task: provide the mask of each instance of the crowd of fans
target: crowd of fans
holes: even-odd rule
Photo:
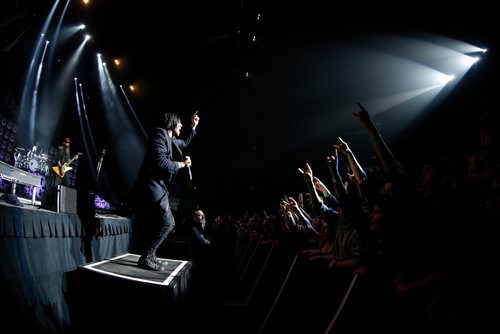
[[[224,256],[224,262],[231,270],[224,274],[233,278],[233,284],[228,281],[218,286],[228,298],[228,290],[236,285],[247,272],[251,249],[268,245],[265,252],[281,248],[281,260],[285,263],[281,288],[278,284],[272,288],[259,276],[259,288],[274,296],[266,317],[249,316],[247,321],[262,324],[261,330],[271,328],[295,332],[324,333],[335,314],[339,316],[335,324],[337,332],[350,332],[363,329],[378,329],[392,332],[457,330],[464,328],[477,329],[494,324],[495,312],[491,305],[498,296],[498,268],[496,240],[500,209],[500,158],[494,126],[483,117],[478,127],[472,128],[476,141],[463,149],[461,161],[453,161],[445,152],[419,166],[420,174],[416,176],[408,175],[391,151],[365,108],[358,103],[359,110],[354,115],[366,131],[377,157],[379,168],[364,168],[347,142],[340,137],[325,160],[331,175],[316,175],[310,165],[299,166],[298,172],[303,174],[306,191],[298,196],[277,199],[277,212],[248,213],[236,219],[230,216],[219,217],[204,227],[203,233],[210,242],[211,251]],[[265,267],[268,263],[262,259],[260,266]],[[270,271],[281,269],[265,268]]]

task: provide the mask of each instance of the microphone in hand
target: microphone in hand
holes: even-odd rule
[[[189,156],[187,156],[186,155],[184,163],[185,162],[188,169],[189,175],[189,179],[192,180],[192,174],[191,169],[190,167],[192,163],[191,164],[191,160]]]

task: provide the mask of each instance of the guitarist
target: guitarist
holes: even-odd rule
[[[70,138],[65,138],[63,145],[58,147],[58,150],[56,156],[57,165],[53,167],[54,171],[52,177],[53,181],[51,186],[55,187],[59,185],[69,186],[69,178],[64,174],[67,172],[66,168],[69,167],[70,163],[77,159],[78,159],[79,154],[75,155],[72,159],[70,148],[71,143]]]

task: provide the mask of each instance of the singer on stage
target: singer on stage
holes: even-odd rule
[[[196,111],[191,118],[191,130],[186,139],[182,141],[179,137],[183,126],[179,115],[174,113],[167,113],[163,115],[159,125],[150,137],[144,158],[140,168],[132,190],[132,207],[134,211],[132,242],[132,251],[141,254],[138,264],[139,268],[158,271],[164,270],[167,264],[157,259],[156,254],[157,249],[166,238],[174,226],[175,222],[169,203],[169,189],[173,178],[179,169],[191,167],[191,159],[182,155],[182,149],[188,146],[192,139],[196,134],[195,130],[200,119]],[[178,158],[174,159],[175,154],[179,154]]]

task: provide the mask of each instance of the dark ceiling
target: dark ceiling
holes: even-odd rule
[[[384,6],[379,2],[369,4],[314,1],[301,2],[277,1],[184,1],[180,2],[107,0],[93,1],[90,7],[84,8],[79,1],[71,1],[64,22],[68,24],[85,23],[93,37],[92,50],[110,58],[119,57],[125,61],[123,67],[111,73],[116,84],[138,84],[139,90],[130,96],[134,109],[146,129],[151,128],[157,115],[163,112],[178,112],[186,119],[193,110],[199,110],[201,118],[200,134],[192,149],[193,172],[197,182],[189,196],[202,205],[213,207],[214,211],[248,207],[268,207],[284,192],[293,194],[304,190],[296,170],[305,161],[320,162],[331,144],[330,138],[313,146],[297,146],[313,129],[301,128],[299,123],[291,133],[284,130],[289,122],[314,113],[315,101],[300,101],[310,109],[290,108],[289,115],[282,112],[298,101],[291,99],[297,92],[290,89],[291,60],[307,54],[304,50],[345,38],[350,35],[377,32],[391,33],[422,32],[438,34],[490,48],[488,71],[498,74],[496,41],[497,21],[491,7],[437,7],[432,3],[415,2]],[[469,94],[461,99],[455,94],[456,101],[444,102],[439,113],[406,137],[394,142],[394,149],[402,155],[415,148],[414,138],[424,138],[422,130],[440,135],[430,124],[450,119],[448,112],[460,106],[460,113],[469,113],[478,100],[481,108],[485,108],[493,97],[494,75],[485,71],[470,80],[476,84],[470,88],[462,87],[460,93]],[[17,26],[3,31],[3,47],[14,41],[15,31],[25,31],[15,43],[0,54],[11,62],[18,57],[27,62],[33,41],[53,1],[3,1],[6,14],[28,13]],[[24,74],[23,63],[5,69],[10,81],[2,80],[2,97],[20,85]],[[314,89],[316,82],[304,80],[304,89]],[[128,189],[121,189],[117,181],[117,193],[126,195]],[[297,149],[281,150],[286,146]],[[483,96],[472,95],[483,91]],[[357,107],[352,100],[353,110]]]

